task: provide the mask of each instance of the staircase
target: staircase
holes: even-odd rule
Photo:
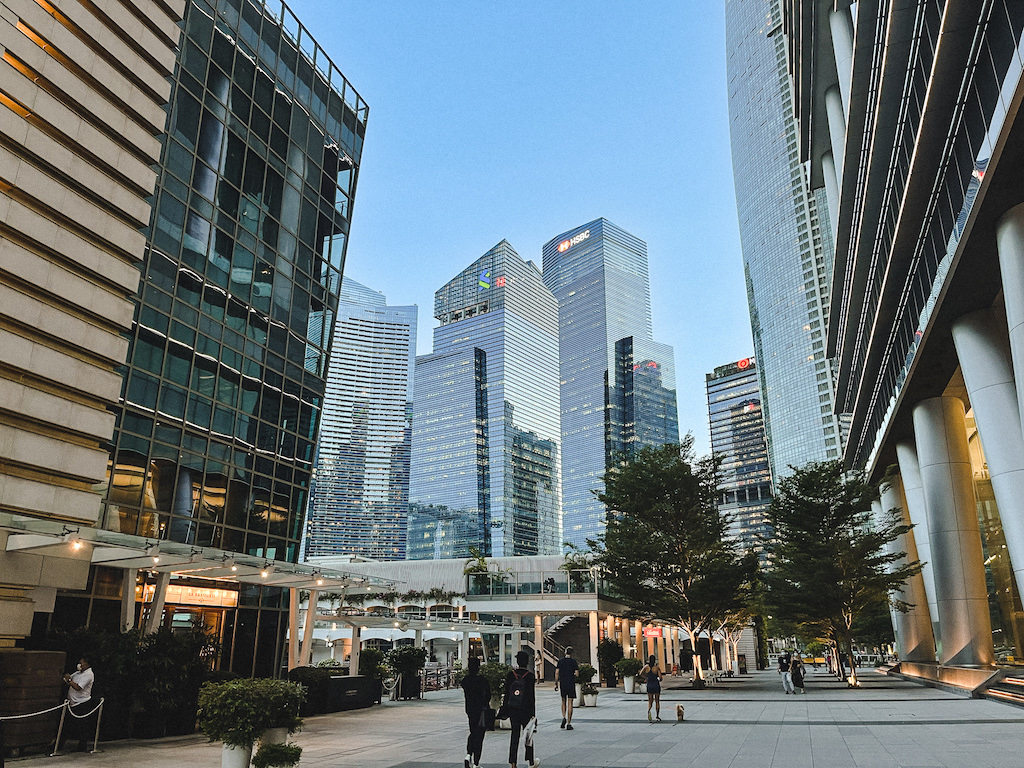
[[[983,696],[1019,706],[1024,706],[1024,677],[1012,676],[1007,676],[994,683],[984,691]]]

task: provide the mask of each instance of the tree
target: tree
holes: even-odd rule
[[[851,670],[850,685],[857,685],[853,646],[855,622],[885,604],[902,611],[912,606],[891,596],[907,579],[921,570],[920,562],[901,563],[906,552],[889,552],[887,545],[911,529],[900,520],[898,510],[887,510],[872,526],[871,503],[877,496],[877,487],[867,483],[860,472],[845,472],[839,461],[809,463],[781,481],[767,516],[776,535],[769,546],[771,568],[766,577],[768,588],[767,601],[775,617],[784,625],[793,626],[802,637],[829,639],[847,657]]]
[[[727,520],[717,509],[717,460],[711,457],[694,458],[692,434],[687,436],[682,444],[643,449],[627,461],[613,467],[605,474],[605,491],[597,496],[608,508],[605,534],[588,542],[613,589],[628,607],[629,618],[660,619],[677,623],[689,636],[697,687],[704,678],[696,643],[701,633],[715,630],[716,621],[742,605],[742,587],[751,579],[732,542],[725,537]]]

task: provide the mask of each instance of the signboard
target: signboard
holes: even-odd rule
[[[644,630],[644,636],[648,638],[659,638],[663,637],[663,632],[662,627],[646,627]]]
[[[557,250],[561,253],[566,251],[573,246],[590,238],[590,230],[583,231],[585,232],[580,233],[569,239],[563,241],[559,243]]]
[[[222,607],[235,607],[238,603],[238,592],[234,590],[198,587],[173,584],[168,584],[166,591],[165,602],[170,605],[188,605]],[[145,586],[144,602],[152,602],[155,589],[154,585],[150,584]]]

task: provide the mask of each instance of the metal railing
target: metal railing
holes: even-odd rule
[[[495,572],[466,574],[466,597],[494,596],[547,595],[587,595],[604,594],[608,592],[608,586],[604,579],[596,578],[592,570],[583,569],[567,571],[563,570],[525,573],[513,573]]]

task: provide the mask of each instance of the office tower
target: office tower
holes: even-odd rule
[[[915,609],[895,616],[897,642],[904,661],[955,666],[986,666],[1024,653],[1024,617],[1019,596],[1024,569],[1024,517],[1019,504],[1024,488],[1024,440],[1021,429],[1024,295],[1020,271],[1024,244],[1024,184],[1020,172],[1024,148],[1024,119],[1020,113],[1024,4],[1017,2],[922,4],[908,14],[884,4],[857,3],[855,8],[787,0],[785,20],[800,135],[800,161],[806,162],[836,209],[834,287],[827,345],[838,362],[837,408],[852,414],[844,460],[876,481],[887,477],[876,514],[897,510],[914,528],[896,547],[925,563],[923,574],[908,581],[901,596]]]
[[[414,306],[388,306],[384,295],[345,277],[342,281],[328,373],[327,386],[305,542],[305,557],[347,554],[378,560],[405,559],[412,407],[412,389],[418,309]]]
[[[834,412],[834,387],[832,364],[826,354],[825,345],[831,274],[832,238],[823,190],[811,192],[815,178],[808,179],[800,162],[797,128],[793,115],[793,97],[787,70],[786,34],[781,30],[781,0],[726,0],[726,40],[732,158],[747,294],[772,474],[777,479],[809,461],[839,458],[841,447],[841,426]]]
[[[129,338],[129,357],[105,487],[101,526],[118,533],[251,555],[269,562],[267,584],[274,561],[297,562],[327,371],[326,366],[367,113],[365,103],[285,5],[265,6],[239,0],[222,0],[215,13],[206,3],[190,3],[174,81],[138,303]],[[278,610],[284,604],[282,588],[257,586],[240,592],[239,608],[212,619],[219,634],[230,639],[221,664],[247,674],[277,674],[279,640],[287,623]]]
[[[543,249],[543,281],[559,301],[559,349],[561,389],[563,531],[566,541],[579,546],[603,531],[605,511],[593,492],[603,490],[603,476],[608,464],[644,447],[679,442],[672,347],[653,342],[646,243],[603,218],[565,232],[547,243]]]
[[[126,346],[145,242],[141,230],[147,226],[164,122],[183,0],[148,0],[105,7],[104,23],[97,24],[88,4],[53,2],[57,9],[29,0],[1,0],[0,5],[0,293],[0,542],[23,527],[12,516],[25,516],[75,529],[94,525],[100,513],[100,498],[93,486],[102,481],[114,419],[108,411],[117,401]],[[51,612],[56,588],[85,589],[89,574],[89,552],[65,547],[8,553],[12,546],[0,546],[0,647],[30,633],[35,612]]]
[[[504,239],[435,293],[434,315],[441,325],[434,330],[433,353],[416,357],[413,416],[408,547],[408,559],[466,557],[471,547],[488,556],[554,554],[561,551],[558,346],[558,307],[534,263],[523,260]]]
[[[736,539],[744,550],[762,553],[765,541],[771,531],[765,517],[772,498],[772,487],[764,429],[760,392],[755,358],[749,358],[718,367],[705,376],[712,452],[721,458],[718,509],[730,518],[729,535]]]

